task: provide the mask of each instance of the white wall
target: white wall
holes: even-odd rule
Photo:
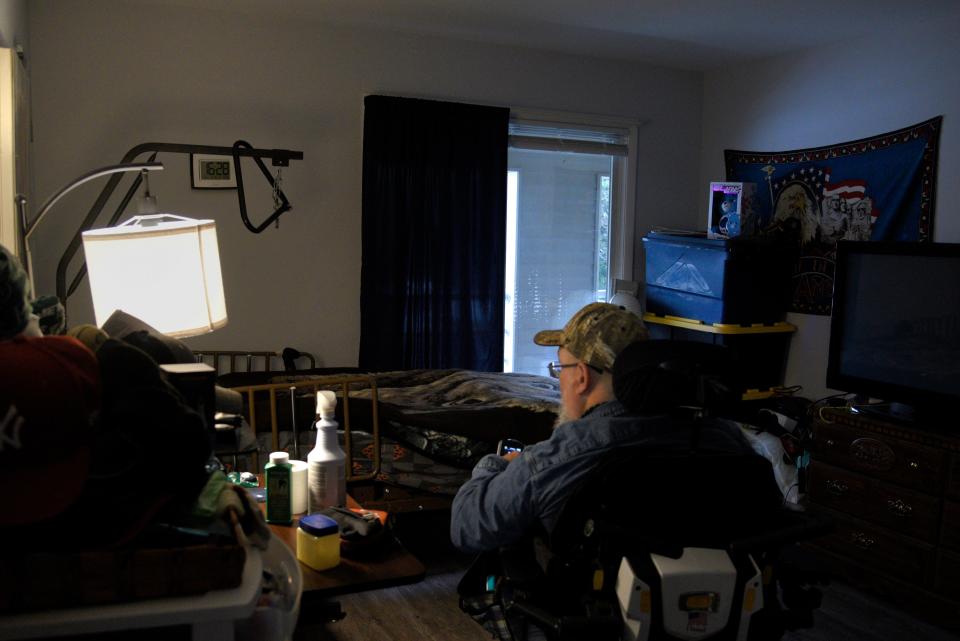
[[[27,23],[27,0],[0,0],[0,46],[10,48],[20,45],[28,48],[29,38]]]
[[[355,365],[359,342],[362,116],[363,96],[378,93],[621,116],[647,121],[640,131],[638,226],[643,231],[655,224],[694,224],[697,207],[697,171],[690,166],[699,151],[702,85],[700,74],[514,48],[283,21],[266,10],[262,16],[223,15],[205,10],[132,7],[109,1],[62,2],[38,0],[29,4],[32,53],[35,188],[41,199],[90,168],[115,163],[135,144],[151,141],[228,145],[240,137],[257,146],[302,149],[305,159],[284,171],[284,188],[295,209],[281,218],[280,228],[255,236],[241,227],[235,193],[190,191],[186,157],[166,155],[166,170],[151,181],[163,207],[217,219],[231,322],[225,329],[187,341],[194,347],[278,350],[287,345],[315,353],[324,365]],[[66,197],[36,234],[34,248],[40,293],[53,293],[56,262],[102,185],[83,187]],[[256,223],[272,208],[255,173],[253,165],[244,165],[251,219]],[[70,323],[93,322],[86,281],[69,304]]]
[[[701,162],[701,185],[724,177],[723,149],[768,151],[812,147],[862,138],[911,125],[938,115],[945,116],[940,141],[937,206],[934,222],[934,241],[960,243],[960,214],[955,204],[960,198],[960,91],[955,70],[960,61],[960,6],[949,15],[905,25],[893,36],[867,38],[800,55],[787,56],[752,65],[717,70],[706,75],[704,85],[703,148]],[[787,318],[799,328],[792,341],[785,383],[803,385],[803,395],[815,399],[829,394],[825,384],[826,355],[829,338],[829,317],[793,314]],[[701,209],[706,212],[706,193],[703,189]]]

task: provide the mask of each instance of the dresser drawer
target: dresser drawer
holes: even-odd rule
[[[873,572],[887,575],[917,585],[932,586],[936,552],[934,546],[869,523],[829,510],[821,510],[834,518],[836,528],[833,532],[814,541],[817,545],[851,560]]]
[[[814,461],[810,464],[808,494],[812,502],[889,528],[931,543],[936,543],[938,538],[938,525],[942,502],[938,498],[903,488],[836,467]]]
[[[819,461],[860,472],[875,478],[893,482],[899,485],[938,495],[944,490],[947,462],[947,453],[940,449],[877,434],[836,423],[816,422],[815,427],[814,458]]]
[[[936,569],[934,583],[934,590],[939,593],[949,598],[960,600],[960,554],[953,553],[944,550],[940,554]]]
[[[940,544],[960,554],[960,503],[948,500],[944,504],[943,515],[940,538]]]
[[[947,481],[945,490],[945,494],[950,497],[960,500],[960,454],[954,453],[949,457]]]

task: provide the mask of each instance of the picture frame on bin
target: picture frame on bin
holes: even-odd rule
[[[707,237],[713,239],[726,239],[741,236],[751,236],[757,234],[754,206],[754,198],[756,191],[755,183],[733,182],[710,182]]]

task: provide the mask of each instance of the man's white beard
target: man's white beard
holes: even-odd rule
[[[566,411],[565,407],[561,404],[558,414],[553,426],[553,430],[557,428],[563,424],[572,420],[573,420]]]

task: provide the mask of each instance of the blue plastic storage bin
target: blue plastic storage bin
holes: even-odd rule
[[[782,243],[762,238],[708,239],[704,237],[652,233],[643,238],[646,261],[646,311],[661,316],[674,316],[712,323],[737,324],[771,323],[783,320],[789,305],[794,258],[794,252]]]

